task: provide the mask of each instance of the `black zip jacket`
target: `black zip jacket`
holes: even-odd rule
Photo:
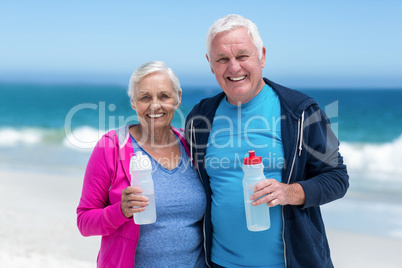
[[[344,196],[349,186],[347,170],[339,151],[339,142],[331,129],[329,120],[324,111],[320,109],[315,100],[300,92],[284,87],[264,78],[265,83],[272,87],[279,97],[281,108],[281,129],[285,161],[282,173],[282,182],[288,184],[297,182],[301,184],[305,193],[306,199],[304,206],[297,206],[287,205],[282,207],[284,258],[286,267],[301,267],[305,268],[322,267],[333,267],[330,255],[330,251],[319,206],[340,198]],[[190,148],[192,160],[195,164],[207,195],[207,209],[204,220],[204,246],[206,253],[207,265],[211,266],[210,258],[211,254],[212,238],[211,209],[211,191],[208,174],[206,173],[204,159],[206,152],[206,147],[215,113],[220,102],[226,96],[223,92],[213,97],[201,100],[187,116],[185,132]]]

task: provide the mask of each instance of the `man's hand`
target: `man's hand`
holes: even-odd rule
[[[257,206],[267,202],[267,206],[272,207],[278,205],[303,205],[305,201],[305,194],[302,186],[298,183],[289,184],[281,183],[274,179],[266,179],[257,184],[254,189],[254,194],[249,198],[252,200],[256,200],[251,205]]]

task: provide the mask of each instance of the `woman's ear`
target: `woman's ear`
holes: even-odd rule
[[[178,109],[179,108],[181,104],[181,99],[182,93],[180,90],[177,95],[178,95],[177,105],[176,103],[175,108],[176,109]]]
[[[135,110],[136,110],[136,108],[135,103],[133,99],[130,100],[130,101],[132,109]]]

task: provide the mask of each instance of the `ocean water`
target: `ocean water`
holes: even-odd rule
[[[8,169],[43,170],[49,173],[75,173],[82,177],[87,162],[93,147],[101,136],[107,131],[131,123],[138,123],[135,112],[131,109],[125,86],[105,85],[80,85],[0,84],[0,169]],[[389,211],[389,202],[398,207],[395,211],[402,211],[402,104],[402,90],[372,89],[338,89],[300,90],[315,98],[331,119],[333,129],[340,139],[340,148],[350,175],[350,188],[347,195],[363,203],[350,202],[340,206],[338,202],[330,203],[323,211],[329,211],[330,224],[340,226],[339,219],[345,217],[345,207],[348,207],[348,215],[356,215],[356,222],[365,221],[368,229],[375,229],[377,224],[369,211],[373,206],[377,208],[376,215],[382,211]],[[172,124],[177,127],[184,127],[186,115],[199,100],[220,92],[219,88],[211,88],[183,87],[182,104],[176,113]],[[390,236],[402,238],[402,215],[398,218],[394,218],[383,226],[383,230],[393,230]],[[349,228],[364,229],[358,224],[351,224]],[[359,214],[363,210],[367,212],[365,218]]]
[[[0,167],[11,167],[18,165],[37,167],[40,162],[49,163],[49,168],[82,169],[85,165],[91,151],[99,138],[108,130],[131,123],[138,123],[135,112],[131,108],[125,87],[110,85],[49,85],[27,84],[0,84]],[[349,172],[354,175],[359,188],[367,187],[386,192],[402,193],[402,104],[402,90],[338,89],[300,90],[315,98],[331,119],[333,129],[340,139],[342,153],[348,166]],[[186,115],[200,99],[216,94],[220,88],[209,88],[183,87],[183,98],[181,107],[177,111],[172,124],[177,127],[184,127]],[[369,185],[365,185],[367,181],[371,181]]]

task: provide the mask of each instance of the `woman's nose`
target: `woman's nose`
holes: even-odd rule
[[[155,110],[161,107],[161,105],[159,101],[160,100],[153,100],[151,103],[150,108],[154,110]]]

